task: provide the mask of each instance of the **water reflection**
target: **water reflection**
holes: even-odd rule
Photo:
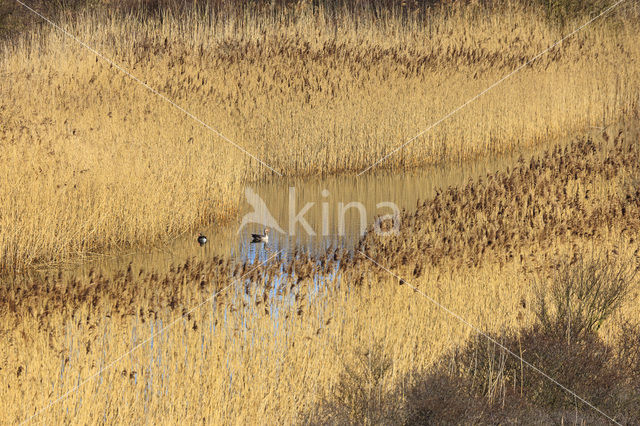
[[[360,238],[362,228],[371,224],[376,216],[392,213],[388,207],[381,207],[379,203],[391,203],[402,209],[413,210],[419,200],[423,201],[433,197],[438,189],[460,185],[489,173],[512,166],[521,155],[527,159],[543,148],[514,152],[507,156],[471,162],[430,167],[411,173],[370,172],[360,177],[352,175],[321,178],[287,179],[255,186],[250,189],[263,201],[265,207],[283,232],[271,231],[268,243],[251,243],[251,233],[263,233],[264,225],[250,222],[240,229],[241,222],[245,214],[254,212],[254,207],[243,200],[238,218],[230,224],[195,230],[193,234],[183,235],[167,245],[145,251],[111,257],[103,257],[93,261],[67,267],[67,273],[74,275],[85,275],[92,269],[108,274],[112,271],[126,269],[130,263],[133,270],[151,270],[162,273],[174,265],[185,262],[188,258],[205,259],[215,256],[229,257],[235,261],[248,261],[252,263],[264,261],[279,250],[290,256],[297,250],[302,250],[315,254],[320,254],[331,248],[352,249]],[[196,239],[199,231],[208,237],[208,243],[201,247]],[[268,214],[264,211],[255,211],[254,217],[266,218]],[[354,203],[361,205],[365,212],[354,207]],[[300,220],[291,221],[297,215]]]

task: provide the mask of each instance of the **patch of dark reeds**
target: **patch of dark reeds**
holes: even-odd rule
[[[640,226],[640,193],[630,177],[640,174],[640,149],[634,138],[621,132],[612,138],[604,134],[603,140],[589,139],[577,140],[565,146],[558,146],[528,161],[520,160],[514,168],[494,173],[462,186],[437,191],[433,199],[419,203],[415,211],[401,211],[399,234],[392,236],[378,236],[371,227],[357,248],[373,258],[385,258],[385,265],[404,265],[414,271],[414,277],[419,277],[425,264],[437,266],[447,262],[457,266],[477,266],[487,259],[502,264],[521,257],[522,248],[543,247],[574,238],[593,238],[605,230],[619,228],[621,234],[633,239]],[[629,181],[632,189],[625,192],[616,190],[624,180]]]
[[[205,261],[189,259],[163,273],[134,269],[130,264],[127,269],[108,274],[91,271],[85,276],[70,276],[61,271],[18,275],[14,277],[5,277],[0,280],[0,317],[7,319],[12,323],[17,323],[26,315],[37,318],[41,327],[47,328],[50,314],[75,315],[81,311],[91,312],[92,317],[110,316],[123,317],[140,314],[143,322],[147,318],[156,318],[158,313],[167,310],[179,312],[201,302],[236,281],[246,288],[257,286],[267,288],[273,277],[280,275],[280,263],[255,264],[243,263],[233,264],[230,259],[215,256]],[[226,298],[223,293],[215,299],[220,303]]]

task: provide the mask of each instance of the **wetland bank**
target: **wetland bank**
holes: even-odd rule
[[[637,5],[625,5],[553,50],[360,178],[352,177],[462,103],[610,5],[603,1],[559,19],[552,9],[511,2],[493,4],[456,2],[425,8],[379,3],[374,7],[344,3],[289,3],[270,8],[221,8],[212,3],[209,11],[163,9],[159,15],[100,9],[55,17],[76,35],[274,168],[261,165],[54,30],[41,26],[3,46],[1,65],[2,175],[0,218],[2,266],[11,273],[0,289],[0,412],[7,423],[31,420],[52,423],[196,422],[213,423],[483,423],[528,422],[638,423],[640,410],[640,313],[637,308],[640,210],[640,142],[638,135]],[[275,234],[266,246],[243,243],[256,226],[237,230],[247,186],[259,193],[278,222],[284,223],[289,186],[297,189],[296,203],[317,202],[307,217],[315,228],[323,203],[361,201],[369,213],[367,234],[360,236],[357,215],[347,216],[347,238],[336,238],[337,219],[332,208],[330,233],[319,238]],[[399,233],[382,237],[372,230],[375,205],[389,200],[401,207]],[[210,243],[200,248],[192,234],[205,229]]]

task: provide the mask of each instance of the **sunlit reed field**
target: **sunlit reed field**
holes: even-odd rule
[[[107,276],[97,273],[76,280],[52,272],[46,276],[21,275],[0,290],[0,411],[8,421],[81,424],[100,422],[118,423],[138,419],[153,423],[315,423],[364,424],[489,423],[519,422],[608,424],[606,418],[477,334],[480,329],[624,425],[640,422],[639,294],[640,140],[636,123],[594,139],[576,139],[508,169],[443,191],[401,215],[401,233],[384,238],[368,232],[353,254],[338,250],[313,259],[299,252],[291,261],[276,255],[263,264],[233,264],[225,258],[189,261],[164,273],[129,270]],[[473,330],[432,301],[436,301],[478,328]]]
[[[286,175],[317,175],[361,171],[555,43],[590,17],[586,13],[559,25],[549,20],[544,8],[508,3],[435,6],[422,15],[363,8],[356,13],[336,8],[330,13],[305,1],[288,8],[249,9],[222,17],[213,13],[163,11],[160,15],[122,14],[103,7],[54,17],[62,27],[274,169],[270,170],[50,25],[44,24],[3,43],[0,55],[0,200],[0,264],[3,269],[17,269],[162,242],[202,224],[233,219],[245,184]],[[609,125],[637,108],[640,82],[637,7],[631,1],[578,32],[375,167],[400,171],[428,164],[469,159],[502,153],[571,135],[588,127]]]

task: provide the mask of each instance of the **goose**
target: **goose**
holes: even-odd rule
[[[270,230],[268,227],[264,229],[264,233],[262,234],[252,234],[252,243],[258,243],[262,242],[267,243],[268,241],[268,234]]]
[[[197,239],[197,240],[200,245],[200,246],[204,246],[207,242],[208,241],[206,236],[201,233],[200,233]]]

